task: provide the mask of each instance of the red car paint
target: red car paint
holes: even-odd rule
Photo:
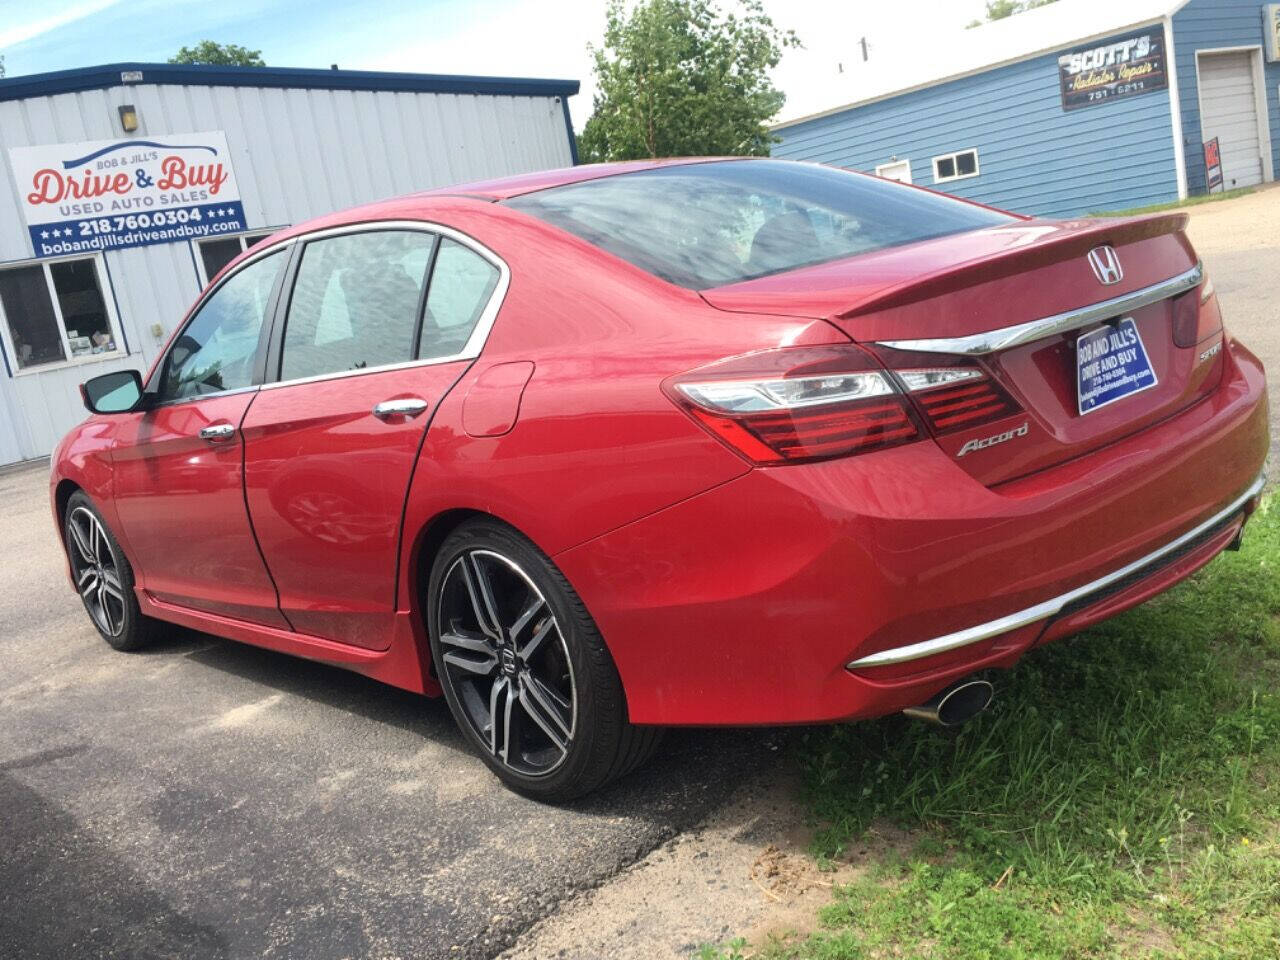
[[[981,361],[1021,411],[978,428],[822,462],[760,467],[718,440],[662,391],[663,381],[732,357],[783,348],[967,335],[1072,309],[1173,277],[1196,263],[1180,217],[1061,223],[1030,219],[696,293],[670,284],[546,223],[491,201],[549,187],[654,167],[641,163],[537,174],[406,197],[328,216],[274,235],[254,251],[324,228],[407,219],[446,225],[481,242],[509,265],[512,283],[479,359],[235,393],[148,412],[89,417],[55,451],[51,487],[57,519],[72,490],[84,489],[103,513],[133,565],[142,611],[161,619],[344,667],[411,690],[434,693],[421,601],[434,550],[449,525],[474,512],[492,515],[520,530],[557,563],[595,618],[619,668],[632,722],[660,724],[795,723],[879,715],[924,701],[953,680],[987,666],[1009,667],[1029,648],[1127,608],[1191,573],[1237,536],[1247,505],[1178,558],[1082,608],[922,660],[851,671],[850,660],[995,620],[1092,581],[1154,551],[1238,499],[1259,474],[1267,448],[1266,386],[1261,365],[1240,343],[1216,330],[1191,349],[1166,344],[1174,306],[1158,303],[1135,314],[1162,385],[1084,418],[1072,413],[1070,387],[1052,358],[1073,334],[1044,339]],[[1115,246],[1126,265],[1124,284],[1101,291],[1083,256],[1102,242]],[[429,401],[430,418],[387,424],[368,415],[373,403],[405,396]],[[1026,422],[1025,442],[956,457],[964,443]],[[200,427],[222,421],[239,429],[222,447],[195,439]],[[1225,336],[1225,348],[1204,365],[1195,360]],[[884,364],[899,366],[890,350],[867,346]]]

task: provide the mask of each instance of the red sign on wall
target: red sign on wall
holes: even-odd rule
[[[1220,148],[1218,137],[1203,144],[1205,162],[1207,191],[1211,193],[1220,192],[1224,189],[1224,184],[1221,166]]]

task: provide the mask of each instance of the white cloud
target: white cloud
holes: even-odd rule
[[[46,4],[39,8],[33,8],[31,12],[38,14],[37,18],[0,27],[0,48],[11,47],[76,22],[117,4],[122,0],[81,0],[51,14],[47,12],[49,6],[58,4]]]
[[[815,0],[766,0],[766,9],[778,25],[795,30],[805,48],[788,52],[773,75],[775,84],[787,94],[787,101],[779,119],[796,117],[836,107],[857,99],[859,87],[875,86],[886,75],[899,76],[913,69],[927,69],[928,51],[961,34],[966,24],[982,16],[986,5],[980,0],[900,0],[890,3],[853,2],[840,4]],[[867,58],[864,62],[861,39],[867,40]]]
[[[364,69],[574,79],[582,82],[582,93],[570,101],[575,125],[579,130],[590,112],[593,89],[591,60],[586,44],[601,42],[606,17],[603,0],[558,0],[554,4],[534,2],[515,5],[499,12],[491,8],[481,17],[478,7],[466,7],[451,15],[433,14],[431,29],[412,41],[398,43],[349,65]]]
[[[461,8],[451,15],[433,13],[430,31],[411,41],[403,42],[343,65],[370,69],[579,79],[582,93],[571,101],[573,123],[579,131],[590,114],[594,89],[588,43],[601,43],[605,19],[604,0],[557,0],[553,3],[535,1],[513,4],[502,12],[476,4]],[[891,4],[821,0],[765,0],[766,11],[780,28],[795,30],[805,49],[788,51],[773,76],[789,100],[782,116],[796,116],[837,106],[850,100],[849,87],[884,65],[882,58],[916,38],[950,35],[983,12],[983,0],[899,0]],[[868,39],[870,58],[864,65],[858,39]]]

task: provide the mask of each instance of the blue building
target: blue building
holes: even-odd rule
[[[823,162],[914,183],[1019,212],[1061,217],[1176,201],[1211,189],[1233,189],[1272,181],[1280,164],[1280,4],[1245,0],[1059,0],[1053,4],[970,30],[936,56],[895,58],[886,65],[897,74],[850,92],[858,100],[778,124],[773,156]],[[1218,165],[1205,165],[1210,142],[1216,140]]]

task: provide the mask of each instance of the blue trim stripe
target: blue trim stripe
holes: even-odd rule
[[[227,86],[469,94],[484,95],[568,97],[578,93],[580,85],[577,80],[445,75],[321,69],[132,63],[111,64],[0,79],[0,101],[130,85],[134,83],[203,86]],[[121,75],[127,72],[141,73],[141,80],[124,83]]]
[[[572,165],[575,166],[579,164],[579,158],[575,134],[573,129],[567,97],[563,97],[561,100],[566,129],[571,157]]]

